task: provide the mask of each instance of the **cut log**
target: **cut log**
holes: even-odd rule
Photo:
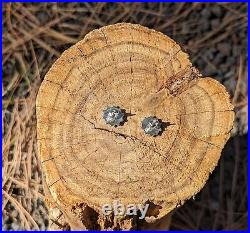
[[[100,28],[89,33],[84,39],[65,51],[48,72],[40,88],[37,100],[37,130],[39,151],[44,176],[49,192],[49,202],[63,213],[71,229],[139,229],[145,226],[151,229],[150,224],[157,226],[156,222],[168,214],[200,191],[217,164],[224,146],[230,135],[234,118],[233,108],[228,94],[223,85],[209,77],[203,78],[190,62],[189,58],[173,40],[159,32],[137,25],[123,23]],[[139,215],[117,217],[113,213],[106,217],[102,211],[103,205],[112,203],[118,201],[125,206],[132,204],[137,205],[151,203],[145,219],[140,220]],[[116,128],[105,123],[102,113],[109,106],[118,106],[126,112],[126,121]],[[141,126],[142,119],[153,115],[162,121],[162,133],[155,137],[145,134]]]

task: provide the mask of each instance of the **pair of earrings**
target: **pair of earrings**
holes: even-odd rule
[[[113,107],[115,106],[111,107],[107,107],[103,112],[103,119],[105,120],[106,124],[108,124],[112,126],[118,126],[125,122],[125,117],[125,111],[124,111],[118,107]],[[152,136],[156,136],[159,135],[162,130],[162,125],[161,121],[157,118],[153,116],[150,116],[143,119],[142,122],[141,126],[145,133]]]

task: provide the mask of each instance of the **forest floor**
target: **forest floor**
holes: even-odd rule
[[[63,51],[80,40],[90,31],[105,25],[121,22],[137,23],[162,32],[176,40],[189,55],[191,60],[204,76],[211,76],[226,86],[230,94],[235,107],[236,115],[235,127],[231,138],[225,147],[218,165],[205,186],[195,199],[187,201],[182,207],[176,210],[172,218],[171,229],[176,230],[242,230],[247,229],[247,218],[248,214],[247,201],[247,151],[248,117],[247,52],[247,32],[248,26],[247,3],[110,3],[101,2],[95,3],[3,3],[2,66],[2,163],[2,193],[3,197],[2,206],[2,230],[11,230],[48,229],[47,209],[44,204],[44,196],[39,158],[37,154],[35,101],[37,92],[45,74],[53,63]]]

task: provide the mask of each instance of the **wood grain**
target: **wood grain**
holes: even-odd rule
[[[40,88],[37,100],[37,127],[39,151],[42,162],[44,175],[53,200],[64,211],[73,215],[78,221],[80,217],[71,210],[80,203],[92,208],[101,216],[101,206],[119,199],[124,205],[144,203],[148,200],[161,207],[158,219],[164,216],[201,190],[219,160],[223,148],[230,135],[234,118],[233,108],[228,93],[220,83],[211,78],[203,78],[190,62],[188,56],[173,40],[159,32],[137,25],[123,23],[104,27],[89,33],[84,39],[65,51],[48,72]],[[102,117],[102,111],[108,106],[118,106],[130,114],[124,125],[115,128],[106,124]],[[141,128],[141,121],[148,116],[156,116],[164,122],[166,127],[160,136],[152,137],[145,134]]]

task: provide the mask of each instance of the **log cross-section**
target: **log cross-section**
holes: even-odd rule
[[[137,229],[141,222],[149,223],[163,218],[178,206],[201,190],[219,160],[223,148],[230,135],[234,118],[233,108],[228,94],[223,85],[211,78],[201,76],[197,69],[193,67],[188,57],[173,40],[159,32],[137,25],[123,23],[100,28],[89,33],[84,39],[65,51],[48,72],[40,88],[37,100],[37,129],[39,152],[50,199],[69,221],[71,229]],[[104,216],[101,210],[103,205],[117,201],[125,205],[150,203],[150,208],[144,220],[126,217]],[[125,122],[117,127],[107,124],[103,118],[103,110],[110,106],[116,106],[124,110],[126,116]],[[163,128],[158,136],[146,135],[141,126],[143,119],[151,116],[161,120]]]

